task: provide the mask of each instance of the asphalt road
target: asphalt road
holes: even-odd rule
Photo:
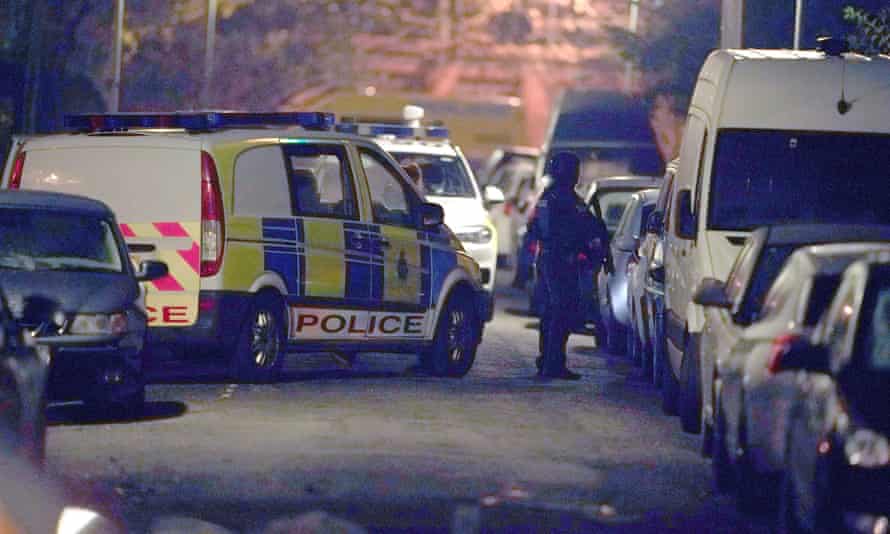
[[[344,369],[327,355],[291,356],[283,383],[260,386],[170,379],[183,369],[168,371],[165,382],[150,386],[148,415],[141,421],[95,420],[77,404],[51,407],[47,466],[84,500],[101,503],[107,513],[123,518],[133,531],[144,531],[153,520],[165,515],[186,515],[212,521],[236,531],[257,531],[273,519],[319,509],[358,522],[371,530],[464,532],[519,531],[766,532],[765,521],[741,517],[730,497],[714,495],[708,463],[698,455],[698,439],[681,433],[678,420],[661,415],[657,393],[625,359],[600,352],[590,337],[573,335],[569,347],[570,366],[585,376],[580,382],[541,382],[533,379],[537,342],[536,321],[524,315],[525,296],[502,288],[494,321],[488,326],[473,370],[462,381],[413,376],[404,372],[414,359],[405,356],[362,355],[352,369]]]

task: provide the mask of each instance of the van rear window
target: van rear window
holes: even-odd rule
[[[712,230],[747,231],[760,226],[789,223],[857,223],[890,224],[890,136],[879,134],[856,134],[829,132],[808,132],[753,130],[722,130],[718,135],[715,162],[713,167],[708,226]]]

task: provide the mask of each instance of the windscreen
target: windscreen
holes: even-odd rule
[[[392,153],[393,157],[403,166],[414,164],[420,167],[421,174],[420,181],[424,193],[430,196],[463,197],[471,198],[476,195],[469,175],[460,159],[455,156],[428,155],[411,153]]]
[[[624,213],[625,209],[633,194],[640,190],[636,189],[609,189],[596,193],[595,200],[598,205],[599,211],[605,225],[611,236],[617,229]]]
[[[123,265],[113,230],[106,219],[90,215],[65,213],[53,210],[2,208],[0,212],[0,270],[42,271],[74,271],[123,272]]]
[[[747,231],[760,226],[791,223],[861,223],[890,224],[890,135],[752,130],[726,130],[719,134],[713,171],[708,224],[712,230]]]

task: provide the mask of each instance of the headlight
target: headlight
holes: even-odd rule
[[[69,334],[92,335],[111,335],[124,333],[127,329],[127,316],[123,313],[117,313],[113,314],[79,314],[74,317],[71,323],[69,330]]]
[[[461,242],[480,244],[484,244],[490,242],[493,236],[492,230],[486,226],[474,226],[460,229],[454,233]]]
[[[846,441],[844,449],[847,460],[850,465],[865,468],[869,468],[882,467],[890,464],[890,444],[885,437],[870,430],[865,429],[861,429],[854,432]]]

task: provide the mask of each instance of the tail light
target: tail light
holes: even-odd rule
[[[528,250],[531,255],[536,255],[538,251],[539,246],[539,242],[536,240],[531,240],[528,245]]]
[[[20,151],[16,156],[12,168],[7,187],[9,189],[20,189],[26,154],[24,151]]]
[[[790,350],[794,343],[801,338],[801,334],[786,333],[778,336],[773,340],[770,355],[768,362],[768,369],[771,374],[775,374],[780,372],[782,359]]]
[[[202,151],[201,156],[201,265],[201,276],[213,276],[218,273],[222,263],[224,244],[224,219],[222,198],[217,169],[213,159],[209,153]]]
[[[507,201],[504,205],[504,214],[508,216],[511,215],[514,207],[512,203]]]

